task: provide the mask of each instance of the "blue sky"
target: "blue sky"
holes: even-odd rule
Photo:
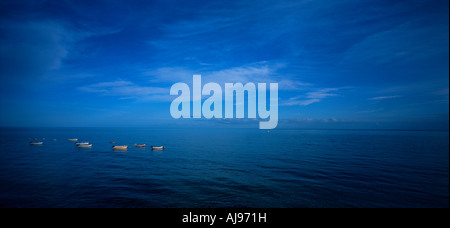
[[[170,87],[177,82],[192,83],[192,74],[201,74],[204,82],[228,83],[239,82],[279,82],[279,128],[321,128],[418,129],[449,130],[449,2],[445,0],[412,0],[408,1],[368,0],[224,1],[43,1],[0,0],[0,126],[152,126],[185,127],[257,127],[258,121],[245,120],[174,120],[170,115],[170,103],[175,97],[169,95]]]

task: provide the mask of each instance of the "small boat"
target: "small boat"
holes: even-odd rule
[[[91,148],[92,146],[92,144],[79,144],[78,147],[81,148]]]
[[[126,146],[113,146],[113,149],[117,150],[115,149],[120,150],[127,150],[128,146],[124,145]]]
[[[116,142],[112,141],[110,143],[114,144]]]
[[[83,145],[87,145],[90,143],[88,142],[79,142],[75,143],[76,145],[77,146]]]
[[[30,142],[30,145],[43,145],[43,142]]]
[[[52,141],[58,141],[56,139],[52,139]]]
[[[68,139],[68,141],[75,142],[79,141],[78,140],[77,138],[71,138],[73,139]]]
[[[135,147],[145,147],[147,145],[145,144],[139,144],[141,145],[135,144]]]
[[[162,146],[157,147],[151,146],[151,149],[154,150],[164,150],[165,148],[166,147]]]

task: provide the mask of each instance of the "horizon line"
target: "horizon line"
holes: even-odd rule
[[[284,127],[273,129],[268,130],[264,129],[256,129],[248,127],[223,127],[219,128],[215,127],[170,127],[162,128],[155,126],[107,126],[109,127],[101,126],[92,127],[78,126],[0,126],[0,129],[11,128],[17,128],[15,129],[24,128],[55,128],[53,129],[62,128],[75,128],[79,129],[84,128],[88,129],[103,128],[137,128],[144,129],[142,128],[159,129],[190,129],[194,130],[207,129],[214,129],[218,130],[223,129],[251,129],[264,131],[285,130],[325,130],[346,131],[419,131],[442,132],[449,132],[449,129],[400,129],[402,128],[394,129],[396,128],[388,129],[361,128],[288,128]]]

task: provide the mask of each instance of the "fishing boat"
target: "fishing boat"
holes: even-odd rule
[[[128,146],[124,145],[126,146],[113,146],[113,149],[118,150],[127,150]]]
[[[30,142],[30,145],[43,145],[43,142]]]
[[[79,144],[78,147],[81,148],[91,148],[92,146],[92,144]]]
[[[147,145],[145,144],[139,144],[141,145],[135,144],[135,147],[145,147]]]
[[[71,138],[73,139],[68,139],[68,141],[75,142],[79,141],[78,140],[77,138]]]
[[[162,146],[157,147],[151,146],[151,149],[154,150],[164,150],[165,148],[166,147]]]

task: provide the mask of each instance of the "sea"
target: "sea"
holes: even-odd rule
[[[5,208],[449,208],[449,131],[331,130],[277,129],[271,131],[255,129],[169,129],[147,128],[0,128],[0,207]],[[92,148],[78,148],[68,138],[77,138],[82,142],[92,143]],[[112,145],[128,145],[128,150],[113,150]],[[29,141],[42,141],[43,145],[30,145]],[[164,146],[165,150],[151,150],[152,146]],[[145,144],[146,148],[137,148],[133,144]]]

